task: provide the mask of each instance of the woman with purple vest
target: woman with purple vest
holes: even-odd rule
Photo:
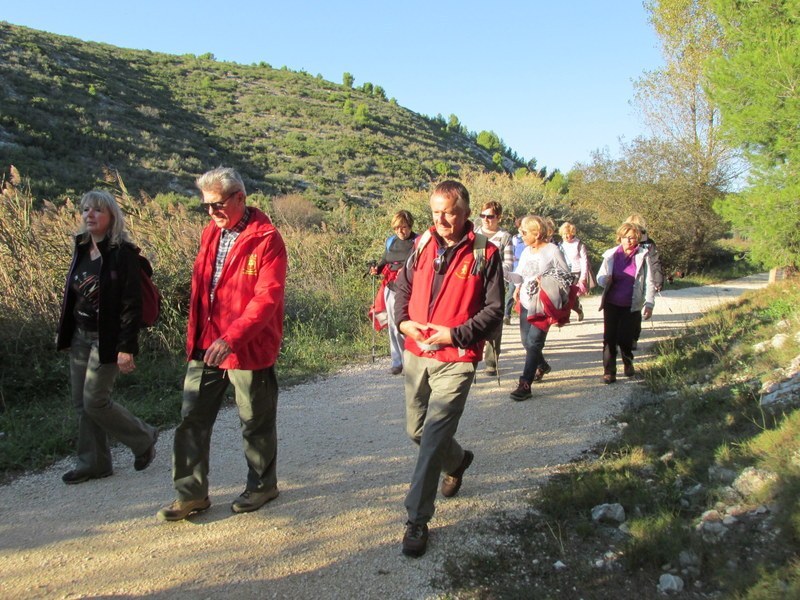
[[[655,293],[654,271],[649,250],[641,245],[641,230],[636,224],[624,223],[617,230],[617,241],[619,245],[606,251],[597,275],[598,284],[604,288],[600,306],[604,316],[603,359],[604,373],[603,380],[607,385],[616,381],[616,369],[617,347],[619,347],[623,363],[625,377],[632,377],[634,373],[632,346],[638,325],[641,319],[649,319],[652,315]]]

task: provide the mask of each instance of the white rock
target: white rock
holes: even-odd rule
[[[591,511],[592,520],[596,522],[608,522],[623,523],[626,519],[625,511],[621,504],[617,503],[612,504],[604,504],[595,506]]]
[[[684,583],[681,577],[669,574],[662,574],[659,580],[659,583],[657,587],[658,591],[663,593],[676,592],[681,592],[684,587]]]
[[[557,570],[562,570],[567,568],[566,564],[559,560],[555,562],[553,566]]]

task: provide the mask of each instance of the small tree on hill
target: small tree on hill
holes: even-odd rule
[[[365,103],[360,103],[356,108],[354,116],[354,121],[357,127],[364,127],[369,124],[369,120],[368,108]]]
[[[502,150],[502,144],[499,137],[493,132],[484,130],[477,135],[476,142],[478,145],[490,152],[494,152]]]
[[[352,74],[348,72],[344,72],[342,82],[343,80],[343,85],[347,88],[352,89],[354,84],[355,79],[353,75]]]

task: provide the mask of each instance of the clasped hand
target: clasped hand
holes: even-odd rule
[[[418,342],[428,345],[452,345],[452,340],[451,331],[449,327],[429,323],[423,324],[409,320],[400,323],[399,329],[402,333]],[[432,329],[433,333],[426,338],[426,336]]]

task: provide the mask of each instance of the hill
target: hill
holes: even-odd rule
[[[51,199],[81,193],[103,178],[104,169],[117,169],[132,192],[142,191],[151,195],[164,192],[193,193],[193,178],[207,169],[222,164],[237,166],[251,189],[268,195],[300,193],[321,206],[333,203],[369,203],[389,191],[421,187],[440,174],[455,173],[463,168],[494,169],[493,153],[481,146],[463,126],[448,127],[442,118],[425,117],[387,100],[382,87],[368,84],[356,89],[285,68],[275,69],[268,64],[246,65],[218,61],[211,55],[170,55],[88,42],[0,22],[0,162],[5,172],[12,163],[32,182],[34,195]],[[512,155],[502,162],[510,170],[522,165],[517,156],[501,145],[500,150]]]

